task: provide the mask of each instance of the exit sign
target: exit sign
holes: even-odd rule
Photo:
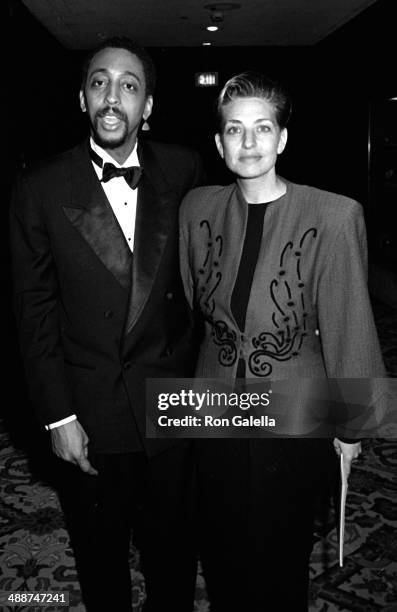
[[[195,83],[197,87],[209,87],[218,85],[218,72],[201,72],[195,74]]]

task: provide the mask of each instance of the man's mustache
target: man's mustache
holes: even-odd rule
[[[121,120],[125,122],[127,121],[127,118],[125,114],[117,108],[115,108],[110,106],[106,106],[95,114],[95,118],[101,118],[109,114],[110,114]]]

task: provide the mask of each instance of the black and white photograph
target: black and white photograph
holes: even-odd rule
[[[0,416],[0,607],[1,611],[144,612],[397,612],[397,89],[394,0],[245,0],[229,2],[198,0],[5,0],[2,7],[6,50],[4,120],[6,134],[3,221],[5,316],[3,388]]]

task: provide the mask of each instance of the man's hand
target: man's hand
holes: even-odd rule
[[[92,466],[88,460],[88,443],[89,439],[83,428],[77,419],[50,430],[53,452],[60,458],[79,466],[82,471],[91,475],[97,475],[98,473]]]
[[[351,469],[352,461],[358,458],[362,451],[361,446],[361,442],[353,443],[347,443],[343,442],[337,438],[335,438],[333,443],[336,452],[339,458],[342,452],[345,472],[348,479]]]

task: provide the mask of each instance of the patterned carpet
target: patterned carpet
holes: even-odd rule
[[[349,483],[345,541],[345,566],[340,570],[337,561],[338,547],[332,510],[317,525],[311,563],[310,612],[352,611],[357,612],[397,612],[397,441],[378,440],[366,441],[363,457],[354,467]],[[82,603],[74,565],[74,561],[58,500],[53,488],[42,479],[43,470],[29,460],[28,455],[14,445],[4,425],[0,430],[0,591],[8,590],[31,591],[68,591],[70,595],[70,611],[83,612],[85,608]],[[397,377],[397,313],[378,302],[375,306],[375,314],[385,360],[391,376]],[[141,611],[144,595],[144,581],[139,569],[139,553],[131,546],[131,568],[134,592],[134,612]],[[209,611],[203,576],[198,571],[195,612]],[[0,610],[23,612],[34,608],[24,606],[9,608],[0,604]],[[47,606],[48,611],[58,609]]]

